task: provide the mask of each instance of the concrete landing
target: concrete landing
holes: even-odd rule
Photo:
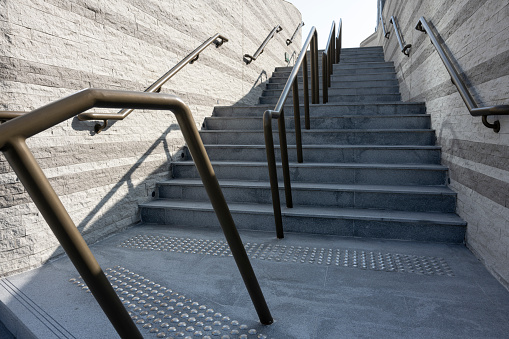
[[[287,233],[285,239],[277,240],[273,232],[241,231],[241,236],[275,321],[270,327],[259,324],[256,314],[221,232],[213,229],[194,229],[153,225],[138,225],[90,247],[146,338],[188,337],[193,338],[350,338],[508,338],[509,292],[497,282],[463,245],[440,244],[349,238]],[[14,336],[20,338],[116,338],[116,333],[65,255],[34,270],[0,280],[0,319]]]

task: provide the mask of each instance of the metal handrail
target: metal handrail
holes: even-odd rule
[[[21,111],[0,111],[0,122],[4,122],[22,115],[26,113],[27,112]]]
[[[383,18],[382,11],[381,0],[378,2],[380,2],[379,6],[380,10],[379,15],[379,19],[381,20],[383,32],[385,38],[389,39],[390,33],[391,32],[386,32],[385,26]]]
[[[171,110],[175,115],[218,219],[262,324],[271,324],[273,320],[221,190],[197,129],[189,107],[178,97],[166,94],[92,89],[87,89],[54,102],[0,125],[0,149],[15,172],[72,262],[90,289],[95,298],[120,336],[124,338],[143,338],[75,225],[28,147],[25,140],[84,111],[95,107]]]
[[[421,17],[415,29],[428,34],[432,43],[435,47],[445,66],[451,77],[451,79],[457,88],[459,93],[467,107],[467,108],[472,116],[482,116],[482,121],[485,126],[492,129],[497,134],[500,130],[500,123],[498,119],[493,123],[489,123],[487,120],[487,116],[492,115],[509,115],[509,105],[502,105],[483,107],[479,107],[456,70],[434,33],[430,28],[424,17]]]
[[[143,91],[151,93],[156,92],[160,92],[162,86],[183,68],[188,64],[192,64],[197,61],[201,52],[214,42],[216,48],[220,47],[223,43],[228,42],[228,39],[218,33],[208,39],[193,51],[155,82]],[[130,114],[134,110],[130,108],[128,109],[124,109],[116,113],[82,113],[78,115],[78,119],[82,121],[91,120],[103,120],[103,124],[97,124],[93,127],[96,133],[100,133],[108,124],[108,120],[122,120]]]
[[[338,27],[338,31],[336,39],[336,54],[335,63],[339,63],[340,61],[340,57],[342,45],[342,19],[340,19],[339,22]]]
[[[300,117],[299,93],[298,84],[298,74],[301,68],[303,75],[305,118],[305,125],[306,129],[310,129],[309,106],[308,72],[307,61],[307,50],[310,46],[311,64],[311,75],[312,81],[311,90],[313,103],[318,103],[319,98],[318,63],[318,38],[316,28],[312,27],[282,92],[274,109],[265,111],[263,117],[263,124],[268,167],[275,221],[277,238],[284,238],[279,192],[272,126],[272,119],[278,119],[280,150],[282,163],[286,204],[289,209],[293,207],[290,178],[284,111],[284,105],[288,97],[291,87],[292,91],[297,153],[298,162],[303,163]]]
[[[294,40],[295,36],[300,28],[304,26],[304,22],[302,21],[297,27],[294,32],[291,38],[286,40],[286,43],[288,47],[291,43],[293,43],[293,38]]]
[[[412,45],[410,44],[408,44],[404,45],[404,42],[400,32],[399,31],[396,19],[395,20],[394,16],[391,16],[390,23],[393,24],[396,34],[399,45],[402,52],[404,54],[407,56],[409,56],[409,47],[410,49]]]
[[[278,33],[284,29],[279,25],[276,25],[272,30],[257,50],[254,54],[253,56],[246,54],[244,56],[244,61],[246,64],[250,64],[250,63],[258,58],[263,52],[265,48],[269,41],[273,38],[276,33]]]
[[[328,102],[328,88],[331,84],[331,77],[333,70],[333,66],[336,56],[335,47],[336,33],[335,35],[336,26],[335,21],[333,21],[331,27],[329,36],[327,42],[326,46],[322,54],[322,98],[324,104]]]

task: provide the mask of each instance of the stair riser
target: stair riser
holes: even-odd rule
[[[390,88],[394,87],[398,88],[397,94],[399,92],[398,81],[394,79],[392,80],[364,81],[350,81],[332,82],[329,90],[337,88],[347,89],[364,88]],[[268,82],[270,83],[266,83],[266,90],[283,90],[286,83],[272,83]],[[303,89],[303,84],[301,80],[299,83],[299,89]],[[322,87],[320,86],[320,92],[322,91]],[[309,83],[309,88],[311,86]]]
[[[424,114],[427,108],[422,104],[384,104],[368,103],[366,104],[327,105],[310,105],[310,116],[323,116],[354,115],[387,115]],[[264,111],[274,109],[274,105],[267,105],[264,107],[214,107],[213,116],[228,116],[232,117],[247,116],[252,116],[259,117],[263,116]],[[291,101],[287,101],[285,108],[285,115],[293,115],[293,106]],[[304,113],[304,107],[301,103],[300,111]]]
[[[328,94],[328,103],[341,102],[357,102],[361,103],[378,102],[391,102],[400,101],[401,97],[399,94],[365,95],[336,95]],[[277,104],[279,97],[259,97],[259,104]]]
[[[377,60],[375,61],[368,61],[360,62],[362,61],[346,62],[341,62],[337,64],[333,64],[333,72],[336,72],[338,70],[349,70],[353,71],[359,69],[385,69],[389,68],[393,71],[395,71],[393,62],[386,62]],[[276,67],[272,75],[277,74],[288,76],[293,69],[293,67]],[[310,74],[311,67],[308,65],[308,74]],[[302,75],[302,69],[303,68],[299,69],[299,74]],[[321,72],[322,66],[320,63],[319,68]]]
[[[332,162],[333,163],[358,163],[405,164],[440,164],[440,150],[398,150],[376,149],[310,149],[303,146],[303,158],[306,163]],[[212,161],[227,161],[225,160],[240,161],[266,162],[266,152],[264,148],[249,148],[225,149],[206,146],[207,153]],[[288,152],[289,162],[297,162],[296,150],[295,147],[289,147]],[[281,161],[280,152],[279,147],[276,147],[276,157],[277,161]],[[187,159],[191,159],[190,154],[187,152]]]
[[[355,117],[333,118],[312,118],[310,122],[311,129],[404,129],[425,129],[430,128],[430,120],[429,116],[424,115],[420,116],[383,117],[371,117],[361,118]],[[225,119],[212,119],[206,118],[204,122],[205,129],[210,130],[243,130],[258,131],[263,129],[263,123],[262,119],[233,119],[229,118]],[[287,129],[295,129],[294,119],[288,118],[285,120]],[[301,128],[304,129],[304,123],[303,112],[301,112]],[[272,124],[274,130],[278,128],[277,123]]]
[[[381,87],[361,88],[334,88],[332,87],[328,89],[328,96],[341,95],[357,95],[361,96],[366,95],[395,94],[399,94],[399,87]],[[262,97],[275,97],[279,98],[282,92],[282,89],[276,89],[272,90],[264,90],[262,93]],[[303,101],[304,91],[301,85],[299,88],[299,99]],[[288,97],[291,98],[293,97],[293,91],[291,91]],[[311,96],[311,90],[309,90],[309,96]],[[322,95],[322,90],[320,90],[320,95]]]
[[[394,72],[389,72],[387,73],[360,74],[353,75],[345,74],[333,74],[331,77],[331,82],[358,81],[363,81],[386,80],[396,80],[396,76]],[[273,77],[269,78],[269,83],[273,83],[284,84],[288,81],[288,77],[278,76]],[[303,83],[303,79],[302,75],[297,77],[299,83]],[[320,75],[319,80],[319,87],[323,86],[322,85],[322,78]],[[332,82],[330,87],[333,87]],[[310,78],[308,80],[311,84]]]
[[[421,131],[419,132],[411,130],[407,131],[386,131],[382,130],[370,132],[361,130],[340,132],[335,131],[311,132],[304,130],[302,132],[302,143],[309,145],[404,145],[408,144],[415,145],[433,145],[435,140],[433,131]],[[201,131],[200,134],[204,144],[232,144],[255,145],[265,145],[264,135],[262,131],[236,131],[213,132]],[[295,132],[287,130],[287,140],[289,145],[295,144]],[[273,136],[275,144],[279,144],[278,132],[274,131]]]
[[[333,75],[348,74],[362,74],[385,73],[394,73],[395,71],[394,66],[374,67],[364,67],[360,65],[356,67],[344,66],[335,65],[333,68]],[[277,71],[272,74],[273,77],[281,77],[288,78],[290,74],[290,71]],[[299,76],[302,77],[302,73],[300,71]],[[310,73],[307,74],[310,75]]]
[[[283,223],[285,232],[301,232],[317,234],[334,235],[349,237],[359,237],[438,242],[455,243],[463,242],[465,232],[464,227],[453,226],[434,223],[420,223],[385,221],[371,220],[339,219],[314,216],[310,217],[288,216],[283,216]],[[141,208],[141,218],[144,223],[193,226],[218,228],[219,224],[216,216],[212,210],[202,210],[196,211],[173,209],[151,208]],[[251,214],[232,211],[232,216],[238,229],[260,230],[267,231],[275,231],[274,220],[273,216],[268,214]]]
[[[391,185],[445,185],[446,170],[407,169],[363,168],[297,167],[291,166],[290,169],[292,181],[299,182],[314,182],[327,183],[350,184]],[[222,165],[214,164],[214,169],[217,177],[221,180],[227,180],[231,179],[240,180],[269,181],[267,165],[251,166],[240,166]],[[172,165],[174,178],[199,178],[198,174],[194,166],[184,165],[177,163]],[[283,180],[282,172],[280,167],[278,167],[278,179]]]
[[[292,198],[294,206],[319,206],[345,208],[356,208],[379,209],[420,212],[436,212],[453,213],[455,209],[455,197],[451,195],[439,195],[381,192],[322,191],[316,190],[308,190],[300,188],[292,188]],[[222,191],[228,203],[249,203],[268,204],[272,203],[270,187],[260,188],[222,187]],[[160,199],[172,199],[198,201],[210,201],[203,186],[159,185],[158,190]],[[284,189],[280,187],[280,197],[282,205],[286,204]]]

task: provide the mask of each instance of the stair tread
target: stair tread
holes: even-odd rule
[[[440,150],[442,146],[430,145],[329,145],[331,144],[315,145],[307,144],[302,146],[303,148],[314,149],[324,148],[325,149],[388,149],[401,150],[399,149],[408,150],[418,149],[431,150]],[[267,147],[263,144],[258,145],[254,144],[245,144],[247,145],[239,144],[204,144],[205,147],[226,148],[253,148],[264,149]],[[288,145],[288,148],[296,149],[296,145]],[[275,145],[276,149],[280,147],[279,145]]]
[[[436,194],[455,195],[457,194],[446,186],[423,186],[379,185],[351,184],[317,183],[309,182],[292,182],[292,189],[324,190],[337,191],[379,192],[404,193]],[[270,188],[270,183],[266,181],[229,180],[219,180],[220,186],[225,187],[263,188]],[[197,186],[201,187],[203,185],[200,179],[182,179],[170,179],[159,182],[160,185],[176,185]],[[283,188],[283,183],[279,183],[280,188]]]
[[[460,217],[453,213],[427,212],[416,212],[389,210],[361,209],[351,208],[336,208],[324,207],[296,206],[293,208],[282,207],[282,212],[283,216],[338,218],[344,218],[362,220],[372,220],[402,222],[437,223],[460,226],[465,226],[466,224]],[[205,210],[210,211],[214,209],[209,201],[201,201],[158,199],[149,202],[140,204],[141,207],[162,208],[174,208],[190,210]],[[273,209],[272,204],[228,203],[230,211],[240,213],[267,214],[273,214]]]
[[[288,164],[292,167],[311,168],[324,167],[335,168],[333,167],[342,168],[374,168],[397,169],[417,169],[440,170],[447,170],[446,166],[435,164],[396,164],[374,163],[369,164],[363,163],[303,163],[291,162]],[[238,161],[211,161],[212,165],[245,166],[266,166],[266,162]],[[194,161],[174,161],[173,165],[181,165],[194,166]],[[280,161],[276,165],[281,166]]]

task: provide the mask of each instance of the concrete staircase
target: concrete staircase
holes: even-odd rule
[[[440,148],[435,145],[435,133],[430,127],[430,118],[423,103],[407,103],[401,101],[393,64],[385,61],[380,47],[342,49],[340,64],[334,65],[328,104],[311,105],[311,130],[303,130],[303,145],[304,163],[297,163],[296,158],[292,98],[287,100],[286,115],[294,208],[283,208],[283,224],[286,232],[304,232],[358,237],[443,242],[463,242],[466,224],[455,214],[456,194],[447,187],[447,168],[440,164]],[[260,105],[245,107],[216,107],[212,117],[207,118],[200,133],[234,218],[239,229],[274,230],[274,222],[262,126],[262,115],[265,110],[274,108],[292,68],[277,67],[260,98]],[[172,164],[172,179],[158,184],[156,198],[152,201],[141,205],[141,219],[145,223],[215,227],[219,225],[190,155]],[[280,195],[284,204],[282,175],[280,171]],[[278,134],[274,129],[275,144],[278,144]],[[279,148],[275,152],[279,160]]]

